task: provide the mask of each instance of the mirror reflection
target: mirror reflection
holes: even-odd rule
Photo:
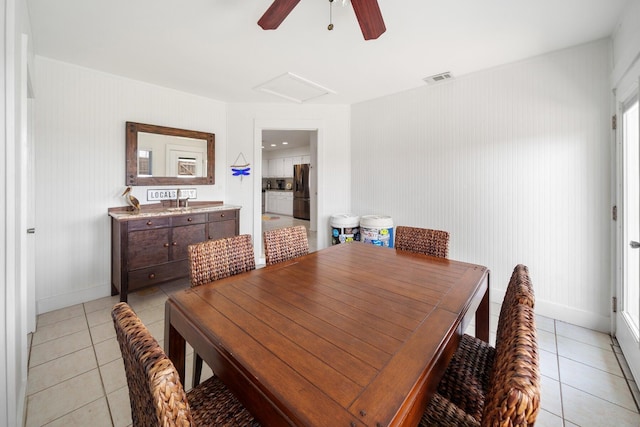
[[[207,152],[207,140],[181,137],[142,132],[138,132],[138,177],[149,177],[153,176],[166,177],[189,178],[206,176]]]
[[[126,166],[127,172],[126,185],[147,185],[170,184],[176,185],[191,184],[214,184],[215,134],[131,122],[127,122],[127,131],[126,148],[127,162]]]

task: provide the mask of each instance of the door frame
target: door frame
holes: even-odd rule
[[[625,277],[625,265],[624,252],[628,243],[625,238],[624,231],[625,215],[624,186],[624,169],[623,121],[624,106],[633,95],[640,97],[640,63],[636,63],[632,70],[619,82],[618,87],[614,89],[615,114],[617,118],[617,124],[614,132],[615,162],[615,204],[617,212],[614,237],[615,270],[612,296],[616,298],[612,315],[612,333],[617,339],[634,379],[640,379],[640,347],[628,345],[636,339],[625,325],[626,321],[622,315],[624,300],[623,288]]]
[[[311,141],[310,155],[311,163],[314,167],[311,173],[313,174],[311,193],[311,212],[310,229],[317,229],[318,218],[324,207],[321,195],[322,169],[322,160],[324,129],[324,121],[320,120],[292,119],[255,119],[254,124],[254,157],[255,161],[254,176],[254,208],[253,212],[254,248],[258,264],[264,264],[265,260],[262,248],[262,215],[261,208],[262,186],[262,130],[301,130],[315,132],[316,141]],[[322,244],[319,238],[318,245]]]

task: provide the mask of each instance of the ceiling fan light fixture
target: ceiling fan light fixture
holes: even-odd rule
[[[386,31],[386,27],[379,7],[378,0],[350,0],[364,38],[366,40],[376,39]],[[274,0],[271,5],[258,21],[258,25],[265,30],[272,30],[277,28],[298,4],[300,0]],[[333,30],[333,23],[329,22],[328,30]],[[331,6],[334,0],[329,0],[331,15]],[[345,4],[345,0],[343,0],[343,7]],[[332,20],[330,15],[330,22]]]

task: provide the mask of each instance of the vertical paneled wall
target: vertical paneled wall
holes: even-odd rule
[[[252,173],[260,177],[262,154],[260,148],[260,141],[256,141],[255,128],[262,126],[269,129],[298,129],[317,130],[318,136],[316,170],[318,178],[317,187],[317,222],[318,244],[321,248],[327,246],[330,231],[329,220],[332,214],[350,209],[350,160],[349,135],[350,107],[346,105],[327,105],[255,104],[228,104],[229,161],[231,162],[241,150],[249,162],[253,163]],[[255,175],[251,179],[240,180],[236,177],[231,177],[228,181],[228,199],[230,203],[241,205],[241,232],[252,233],[254,237],[260,235],[260,202],[261,180],[255,181]],[[257,238],[256,253],[261,254],[260,242]],[[254,227],[248,228],[250,220],[254,220]]]
[[[610,71],[609,41],[603,40],[467,76],[438,85],[424,87],[352,106],[352,207],[355,214],[390,214],[396,223],[451,231],[450,258],[486,265],[492,270],[492,300],[501,300],[513,267],[519,262],[529,266],[537,297],[537,312],[600,330],[609,329],[611,260],[610,253],[610,96],[608,80]]]
[[[216,184],[212,186],[197,186],[200,200],[224,200],[226,172],[226,106],[221,102],[99,72],[37,56],[35,87],[35,115],[36,277],[36,295],[39,313],[110,294],[110,227],[107,208],[126,205],[120,196],[125,186],[125,121],[134,121],[216,133]],[[146,187],[134,187],[134,195],[146,204]]]

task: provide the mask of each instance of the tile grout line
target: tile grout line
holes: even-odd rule
[[[626,365],[626,359],[624,359],[624,354],[616,352],[615,349],[615,342],[613,342],[614,338],[612,336],[612,342],[611,346],[619,366],[621,370],[626,383],[633,400],[639,413],[640,413],[640,403],[637,398],[636,395],[632,389],[626,372],[622,365],[624,362]]]
[[[563,386],[560,365],[560,359],[557,334],[557,328],[556,321],[554,318],[553,323],[554,335],[554,339],[556,354],[556,364],[558,375],[558,379],[560,398],[561,415],[562,423],[563,427],[565,427],[567,422],[565,418],[564,406],[563,389],[562,384]]]
[[[66,382],[92,371],[86,371],[73,376],[55,384],[53,384],[27,396],[25,408],[25,426],[26,424],[29,412],[28,403],[29,397],[34,396],[59,385]],[[47,422],[49,424],[70,414],[95,402],[101,398],[99,398],[81,406],[59,416]],[[66,337],[73,334],[66,334],[51,340],[46,341],[36,345],[36,346],[45,344],[58,339]],[[42,366],[42,364],[47,363],[68,355],[73,353],[68,353],[70,354],[60,356],[43,363],[35,366],[35,367]],[[33,341],[31,338],[29,349],[29,360],[30,358],[33,345]],[[83,317],[81,315],[61,320],[55,323],[75,318]],[[91,339],[90,329],[87,322],[85,314],[85,323],[87,323],[87,330]],[[29,380],[29,374],[32,367],[28,365],[27,383]],[[95,355],[95,351],[92,340],[90,346],[94,351],[94,357]],[[75,351],[85,350],[88,346]],[[96,358],[96,367],[98,364]],[[83,306],[83,314],[84,312],[84,304]],[[99,374],[99,368],[97,368]],[[37,332],[37,325],[36,330]]]
[[[114,418],[112,413],[111,404],[110,404],[104,383],[104,381],[97,356],[93,335],[91,333],[91,329],[89,326],[86,309],[86,308],[83,302],[83,310],[85,317],[85,321],[87,325],[91,342],[91,345],[96,363],[98,374],[100,378],[101,385],[104,399],[105,399],[110,418],[111,424],[113,426],[115,426]]]

